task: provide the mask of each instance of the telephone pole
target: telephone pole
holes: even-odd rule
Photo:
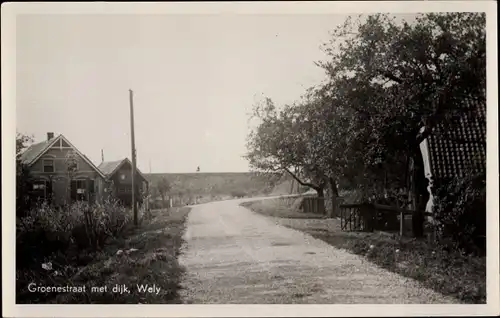
[[[133,91],[129,88],[130,108],[131,130],[131,144],[132,166],[132,173],[131,177],[132,187],[132,206],[134,221],[134,225],[137,226],[138,224],[138,215],[136,197],[136,186],[135,182],[136,170],[136,155],[135,142],[134,123],[133,100]]]

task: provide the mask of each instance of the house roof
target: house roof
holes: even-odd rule
[[[101,163],[98,167],[105,175],[110,175],[114,173],[117,167],[121,164],[123,160],[119,160],[115,161],[106,161]]]
[[[93,163],[93,162],[82,153],[73,145],[61,134],[60,135],[49,140],[48,140],[30,145],[24,152],[20,154],[20,159],[22,163],[31,166],[42,156],[57,142],[62,139],[85,161],[97,172],[103,177],[105,176]]]
[[[30,145],[25,151],[21,153],[20,157],[19,157],[22,163],[27,165],[31,164],[34,160],[36,158],[43,153],[55,142],[57,138],[52,138],[52,139]]]
[[[486,103],[483,101],[469,100],[464,101],[468,109],[448,124],[438,124],[432,131],[428,138],[429,144],[431,169],[434,178],[452,178],[458,176],[462,176],[468,171],[475,173],[484,172],[486,168]]]
[[[120,168],[122,166],[126,163],[132,164],[130,160],[127,158],[125,158],[121,160],[111,161],[103,161],[98,167],[108,178],[115,174]],[[136,169],[138,173],[143,179],[147,181],[147,180],[140,170],[137,167]]]

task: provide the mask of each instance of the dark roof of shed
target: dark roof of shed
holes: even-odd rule
[[[117,167],[122,163],[123,159],[122,160],[110,161],[105,161],[101,163],[98,167],[105,175],[109,175],[114,172]]]
[[[130,165],[131,164],[130,160],[127,158],[125,158],[121,160],[111,161],[103,161],[98,167],[98,168],[102,173],[108,177],[112,176],[119,168],[123,163],[124,165],[127,161]],[[147,180],[140,170],[137,168],[137,172],[146,182]]]

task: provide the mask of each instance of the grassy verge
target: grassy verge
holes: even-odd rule
[[[486,258],[462,254],[458,251],[447,251],[423,241],[406,238],[401,239],[395,236],[384,233],[366,233],[344,232],[340,230],[340,221],[335,219],[315,220],[291,218],[297,212],[291,211],[287,213],[280,211],[284,209],[291,209],[278,200],[265,200],[246,203],[245,206],[260,214],[274,217],[279,224],[304,232],[331,245],[365,257],[376,265],[401,275],[415,279],[427,287],[443,294],[455,297],[464,303],[477,304],[486,304]]]
[[[34,275],[30,281],[40,287],[52,286],[57,287],[70,286],[80,288],[71,292],[55,293],[29,292],[27,286],[18,286],[18,297],[29,299],[20,303],[42,303],[75,304],[91,303],[96,304],[123,304],[180,303],[178,292],[180,281],[183,271],[177,260],[185,227],[185,220],[191,208],[185,207],[167,210],[156,210],[148,220],[144,220],[139,228],[131,230],[124,238],[116,239],[108,244],[99,252],[93,255],[89,256],[92,260],[86,265],[74,270],[69,266],[58,266],[58,271],[48,269],[45,273]],[[122,289],[116,286],[125,286],[128,290]],[[138,290],[142,286],[145,290]],[[23,281],[28,281],[25,276]]]
[[[301,212],[294,208],[297,203],[298,198],[292,197],[288,198],[283,198],[267,199],[265,200],[248,202],[242,203],[241,206],[247,207],[254,211],[267,216],[280,218],[301,219],[323,219],[326,217],[319,214],[307,213]]]

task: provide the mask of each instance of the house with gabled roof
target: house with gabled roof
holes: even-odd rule
[[[77,201],[86,201],[91,202],[100,201],[104,198],[106,186],[106,177],[102,171],[98,169],[94,163],[82,153],[62,134],[55,137],[53,132],[49,132],[45,141],[33,144],[20,154],[19,160],[29,169],[33,189],[32,194],[35,198],[58,206],[68,204]],[[71,159],[71,170],[68,169],[68,163]]]
[[[106,176],[106,180],[112,183],[112,187],[110,189],[109,195],[117,199],[123,204],[127,206],[131,206],[132,200],[132,162],[127,158],[115,161],[103,161],[97,168]],[[148,182],[146,178],[139,169],[136,169],[136,175],[134,181],[136,185],[137,201],[140,205],[143,202],[144,195],[148,190]]]

